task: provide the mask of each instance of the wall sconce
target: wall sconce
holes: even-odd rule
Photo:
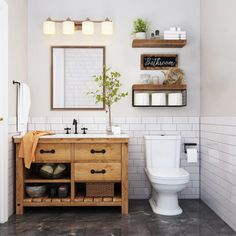
[[[94,22],[93,22],[88,18],[86,18],[86,20],[82,22],[82,33],[86,35],[90,35],[94,34]]]
[[[45,22],[44,20],[43,26],[43,30],[44,34],[51,35],[55,34],[56,33],[55,22],[51,20],[50,16]]]
[[[65,20],[62,24],[62,30],[63,34],[68,35],[70,35],[74,34],[75,30],[75,25],[74,21],[73,21],[69,18],[67,18],[66,21]]]
[[[108,19],[110,18],[106,18],[105,21],[104,20],[101,24],[101,33],[105,35],[112,35],[113,33],[113,22]]]
[[[103,21],[99,20],[91,20],[88,18],[84,21],[73,20],[73,21],[69,18],[63,21],[64,20],[53,20],[49,17],[43,24],[43,33],[47,35],[51,35],[56,33],[56,28],[55,24],[58,23],[62,24],[62,33],[66,35],[71,35],[75,33],[75,31],[80,31],[82,30],[83,35],[90,35],[94,34],[94,24],[97,23],[101,24],[101,33],[104,35],[112,35],[113,33],[113,22],[107,18]]]

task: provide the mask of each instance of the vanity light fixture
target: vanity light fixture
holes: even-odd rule
[[[74,21],[73,21],[68,17],[62,24],[62,30],[63,34],[67,35],[71,35],[74,34],[75,30],[75,25]]]
[[[43,30],[44,34],[51,35],[55,34],[56,32],[55,22],[49,17],[45,22],[44,20],[43,26]]]
[[[94,34],[94,22],[93,22],[88,18],[86,18],[86,20],[82,22],[82,33],[85,35],[90,35]]]
[[[90,35],[94,34],[94,24],[101,24],[101,33],[104,35],[112,35],[113,33],[113,23],[108,17],[104,20],[90,20],[89,18],[85,18],[87,19],[83,21],[77,20],[72,20],[69,17],[65,20],[53,20],[49,17],[46,21],[43,22],[43,33],[47,35],[52,35],[56,33],[56,23],[61,24],[62,24],[62,33],[66,35],[71,35],[75,33],[75,31],[81,31],[85,35]]]
[[[101,33],[104,35],[112,35],[113,33],[113,23],[110,19],[109,21],[109,18],[106,18],[105,21],[104,20],[101,24]]]

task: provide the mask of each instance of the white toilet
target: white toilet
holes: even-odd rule
[[[189,174],[185,169],[179,168],[180,164],[180,154],[181,136],[164,136],[145,136],[146,166],[145,170],[150,182],[152,186],[152,195],[149,201],[152,209],[155,213],[163,215],[178,215],[183,212],[178,203],[178,192],[184,189],[188,183],[190,178]]]

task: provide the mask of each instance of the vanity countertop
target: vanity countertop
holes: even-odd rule
[[[80,139],[78,140],[85,139],[129,139],[129,135],[127,134],[121,134],[117,135],[109,134],[100,134],[93,133],[89,134],[58,134],[41,136],[40,139],[41,140],[59,139]],[[13,138],[15,142],[16,143],[20,142],[21,138],[22,140],[23,135],[16,135],[18,136],[13,136]]]

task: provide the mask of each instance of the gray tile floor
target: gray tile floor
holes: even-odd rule
[[[142,236],[156,235],[165,236],[219,236],[229,236],[236,235],[236,233],[202,202],[197,200],[183,200],[179,202],[184,210],[183,215],[172,217],[168,217],[156,215],[151,211],[147,200],[132,200],[130,203],[130,214],[127,216],[121,216],[119,208],[40,208],[28,209],[23,216],[12,216],[7,223],[0,225],[0,236],[11,236],[15,235],[20,236],[45,236],[68,235],[104,236],[108,235],[113,236],[123,235]]]

